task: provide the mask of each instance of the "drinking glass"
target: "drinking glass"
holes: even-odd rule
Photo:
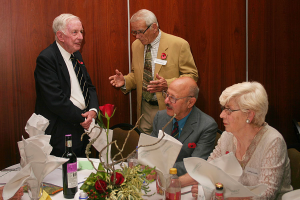
[[[163,200],[165,200],[166,199],[165,194],[166,190],[168,186],[168,182],[169,174],[166,174],[166,175],[159,171],[156,171],[156,184],[157,194],[161,195],[163,196]]]
[[[42,198],[43,188],[43,183],[39,184],[38,185],[38,181],[34,181],[30,180],[31,181],[27,181],[27,184],[28,194],[31,200],[39,200],[41,196]]]

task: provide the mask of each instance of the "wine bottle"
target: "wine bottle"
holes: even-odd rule
[[[78,189],[77,172],[77,158],[75,154],[72,149],[72,136],[70,133],[69,135],[65,135],[65,141],[66,143],[65,152],[62,157],[65,158],[70,159],[65,163],[64,163],[62,167],[63,179],[63,192],[64,198],[71,199],[73,199]]]
[[[166,199],[167,200],[180,200],[181,198],[181,187],[179,179],[177,175],[177,169],[175,168],[171,168],[170,171],[170,176],[167,181]]]

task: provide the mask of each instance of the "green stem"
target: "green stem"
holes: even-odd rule
[[[111,120],[107,119],[107,134],[106,132],[107,140],[107,151],[106,155],[107,163],[108,165],[109,159],[108,161],[109,148],[109,144],[108,146],[109,142],[108,138],[109,130],[109,121]]]

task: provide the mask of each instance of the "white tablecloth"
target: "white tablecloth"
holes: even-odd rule
[[[62,187],[62,172],[61,167],[60,167],[55,170],[46,176],[43,181],[44,182],[60,186]],[[2,186],[10,180],[17,172],[18,171],[1,171],[0,174],[0,187]],[[79,170],[77,174],[78,178],[78,188],[80,188],[85,179],[88,177],[93,170]],[[146,196],[142,197],[146,200],[155,200],[162,199],[161,195],[156,194],[156,183],[154,182],[149,185],[151,190],[151,192],[147,195],[155,193],[154,195],[150,197]],[[64,199],[62,191],[50,196],[53,200],[60,200]],[[182,199],[187,200],[194,200],[191,193],[187,193],[187,194],[182,195]],[[22,200],[30,200],[30,199],[27,193],[24,193]],[[192,186],[188,186],[190,187],[182,188],[182,192],[190,191],[191,187]],[[20,167],[20,166],[21,165],[17,164],[6,169],[14,169]],[[96,166],[97,167],[99,163],[99,159],[92,159]],[[88,159],[84,158],[78,158],[79,161],[85,161]],[[78,194],[74,197],[74,199],[78,199]]]

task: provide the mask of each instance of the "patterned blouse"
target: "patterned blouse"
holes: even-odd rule
[[[254,186],[260,184],[267,184],[267,189],[260,198],[253,198],[256,199],[280,199],[284,192],[292,191],[291,180],[290,163],[287,152],[287,147],[283,137],[277,130],[265,123],[262,129],[255,136],[243,157],[242,160],[238,160],[243,168],[243,173],[238,181],[245,186]],[[237,140],[232,133],[224,131],[221,136],[216,147],[208,159],[209,162],[230,152],[236,153],[237,145]]]

